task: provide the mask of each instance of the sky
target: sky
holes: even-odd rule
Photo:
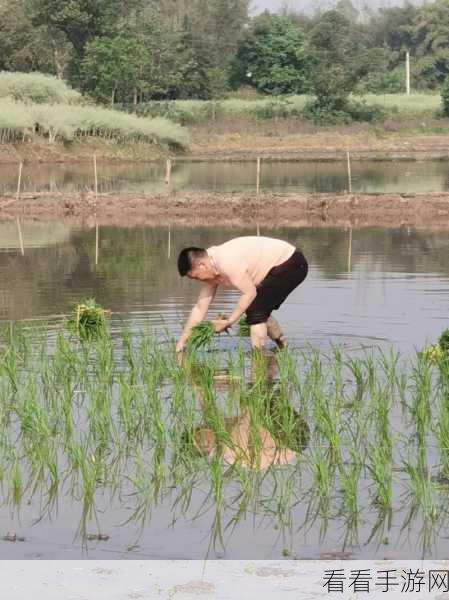
[[[316,7],[320,6],[324,8],[329,7],[335,4],[335,0],[287,0],[290,7],[295,10],[307,12]],[[253,12],[260,12],[267,9],[274,13],[279,9],[283,1],[284,0],[252,0]],[[353,4],[357,7],[360,7],[364,5],[375,6],[388,6],[399,5],[403,3],[403,0],[353,0]],[[416,4],[423,3],[419,0],[411,1]]]

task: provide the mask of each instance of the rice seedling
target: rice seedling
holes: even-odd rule
[[[419,356],[399,363],[396,353],[371,352],[360,356],[348,355],[338,346],[328,355],[313,349],[277,352],[273,360],[261,353],[246,354],[243,348],[228,354],[188,352],[179,363],[172,343],[162,345],[157,335],[125,328],[118,334],[105,328],[104,334],[85,340],[67,334],[64,326],[56,337],[8,327],[0,335],[0,501],[19,508],[24,498],[40,495],[38,518],[56,511],[58,498],[69,496],[82,507],[79,533],[84,536],[91,521],[99,528],[100,504],[127,502],[131,516],[142,527],[150,519],[156,506],[171,502],[174,522],[181,516],[197,518],[212,510],[212,547],[222,548],[227,534],[238,530],[239,523],[248,518],[270,519],[277,532],[293,528],[297,506],[311,498],[304,527],[312,528],[315,518],[321,517],[323,536],[332,520],[345,523],[348,539],[355,539],[361,515],[369,521],[373,513],[369,506],[388,519],[395,507],[393,492],[402,480],[396,480],[393,457],[411,452],[414,458],[405,462],[409,483],[408,499],[431,523],[437,523],[440,515],[436,481],[420,447],[433,435],[440,449],[442,484],[449,471],[449,394],[449,367],[444,363],[436,370]],[[403,432],[393,431],[393,419],[397,417],[404,399],[407,418],[402,420]],[[281,465],[266,460],[270,450],[277,456],[288,450],[291,461]]]
[[[250,335],[250,327],[245,317],[244,317],[242,318],[241,318],[238,324],[238,335],[241,337],[249,337]]]
[[[194,327],[188,341],[188,347],[194,350],[197,350],[204,347],[209,345],[212,341],[215,335],[215,329],[213,323],[208,321],[206,321],[199,324]]]

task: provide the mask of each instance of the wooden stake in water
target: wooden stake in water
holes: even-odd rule
[[[351,165],[350,154],[348,150],[347,155],[347,160],[348,180],[348,190],[349,194],[352,194],[352,176]]]
[[[168,157],[166,164],[166,177],[165,182],[168,186],[170,183],[171,178],[172,162],[170,158],[169,159]]]
[[[98,266],[99,256],[99,227],[97,222],[96,224],[96,236],[95,255],[95,265]]]
[[[259,157],[257,160],[257,173],[256,192],[257,196],[259,196],[260,192],[260,185],[261,165],[261,160]]]
[[[171,257],[171,227],[169,224],[168,231],[168,259],[172,258]]]
[[[256,231],[258,238],[260,235],[260,228],[259,223],[258,221],[256,225],[257,227]]]
[[[95,200],[97,200],[98,196],[98,183],[97,164],[96,156],[94,153],[93,157],[94,171],[94,180],[95,190],[94,188],[95,194]]]
[[[349,239],[348,258],[348,273],[350,273],[352,269],[352,241],[353,233],[352,226],[349,231]]]
[[[21,220],[17,219],[17,225],[19,238],[19,242],[22,256],[24,256],[24,248],[23,239],[20,221]]]
[[[21,161],[19,165],[18,183],[17,186],[16,198],[18,201],[20,197],[21,187],[21,183],[23,166],[23,162]]]
[[[410,96],[411,91],[410,70],[410,53],[408,50],[406,53],[406,94]]]

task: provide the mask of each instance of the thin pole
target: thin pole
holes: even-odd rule
[[[348,273],[351,273],[352,267],[352,243],[353,231],[351,226],[349,233],[349,240],[348,259]]]
[[[95,189],[95,200],[97,200],[98,196],[98,180],[97,165],[96,154],[94,154],[93,157],[94,169]]]
[[[171,225],[169,225],[168,228],[168,259],[172,258],[171,257]]]
[[[258,238],[260,235],[260,229],[259,222],[257,222],[257,230],[256,230]]]
[[[16,198],[18,201],[20,197],[21,187],[22,173],[23,167],[23,162],[21,161],[19,165],[18,183],[17,186]]]
[[[260,193],[260,183],[261,165],[261,160],[259,157],[257,160],[257,174],[256,193],[258,197]]]
[[[410,95],[411,91],[410,74],[410,53],[408,50],[406,53],[406,91],[407,95]]]
[[[165,182],[168,186],[170,183],[172,166],[172,162],[170,158],[168,158],[166,164],[166,177]]]
[[[95,265],[98,266],[99,256],[99,227],[97,222],[96,224],[96,236],[95,255]]]
[[[350,154],[348,150],[347,155],[347,161],[348,181],[348,190],[349,194],[352,194],[352,174],[351,165]]]
[[[21,220],[17,219],[17,226],[18,230],[19,240],[21,251],[22,256],[24,256],[24,248],[23,239],[20,221]]]

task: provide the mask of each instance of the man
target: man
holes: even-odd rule
[[[244,313],[250,326],[252,347],[256,349],[264,348],[268,336],[280,347],[286,346],[286,340],[278,323],[271,315],[272,311],[278,309],[290,293],[306,278],[308,270],[307,261],[300,251],[287,242],[273,238],[253,236],[236,238],[221,245],[207,249],[192,247],[182,250],[178,259],[178,269],[181,276],[186,276],[202,283],[198,299],[192,310],[176,348],[178,352],[182,352],[194,326],[200,323],[205,317],[219,285],[238,289],[242,294],[235,309],[227,319],[214,321],[216,333],[224,331],[238,321]]]

